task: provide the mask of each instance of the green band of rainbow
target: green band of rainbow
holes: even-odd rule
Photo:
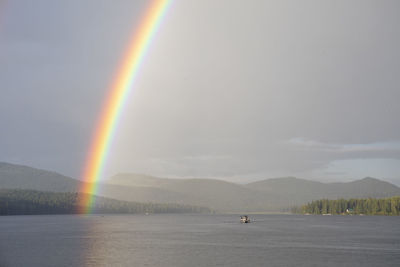
[[[131,41],[126,54],[124,57],[115,81],[111,87],[101,112],[98,124],[93,135],[91,146],[88,154],[83,177],[84,183],[82,183],[81,192],[85,193],[83,197],[79,200],[80,213],[90,213],[93,203],[93,196],[97,193],[99,180],[103,170],[107,155],[118,125],[118,121],[125,103],[132,88],[146,53],[155,34],[166,12],[170,2],[169,0],[154,0],[150,2],[149,7],[142,20],[139,28],[136,32]]]

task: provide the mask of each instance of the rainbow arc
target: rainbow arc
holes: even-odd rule
[[[155,0],[151,1],[138,29],[131,40],[121,65],[117,73],[116,79],[110,88],[100,114],[98,123],[93,136],[91,145],[89,150],[83,175],[84,184],[82,182],[81,192],[86,193],[79,202],[80,213],[90,213],[93,203],[93,196],[98,192],[98,182],[102,173],[111,144],[117,128],[119,119],[128,96],[133,87],[134,83],[146,54],[153,38],[165,14],[170,3],[170,0]]]

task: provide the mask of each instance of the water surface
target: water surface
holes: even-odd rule
[[[400,217],[370,216],[312,216],[290,215],[254,215],[255,222],[250,224],[239,224],[239,216],[235,215],[91,215],[84,216],[72,215],[59,215],[45,216],[10,216],[0,217],[0,266],[175,266],[340,266],[400,266]]]

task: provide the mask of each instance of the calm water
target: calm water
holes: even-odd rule
[[[339,266],[400,266],[400,217],[340,216],[261,215],[252,216],[256,222],[249,224],[240,224],[237,215],[120,215],[90,216],[60,215],[58,216],[18,216],[0,217],[0,266],[181,266]]]

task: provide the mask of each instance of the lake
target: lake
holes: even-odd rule
[[[400,217],[372,216],[314,216],[292,215],[255,215],[250,217],[256,221],[249,224],[239,224],[239,215],[166,215],[76,215],[8,216],[0,217],[0,266],[175,266],[320,266],[400,266]]]

